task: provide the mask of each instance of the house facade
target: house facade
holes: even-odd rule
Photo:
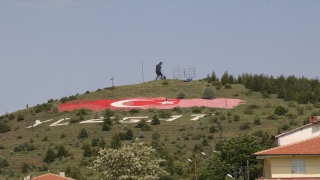
[[[304,140],[294,143],[281,146],[258,152],[252,155],[257,159],[261,159],[263,162],[263,177],[259,178],[259,180],[287,180],[291,179],[298,180],[320,180],[320,136],[315,137]]]
[[[320,136],[320,116],[311,116],[309,119],[309,123],[305,125],[292,130],[275,136],[278,142],[278,146],[281,146],[304,140],[310,138],[318,136]]]

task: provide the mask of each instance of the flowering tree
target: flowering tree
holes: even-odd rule
[[[116,149],[108,148],[100,149],[99,154],[96,159],[93,163],[94,164],[92,168],[103,173],[107,179],[119,179],[142,180],[150,180],[159,179],[161,174],[162,176],[168,173],[158,165],[166,160],[160,159],[152,158],[151,154],[156,150],[146,146],[142,143],[133,143],[130,145],[124,146],[120,148]]]

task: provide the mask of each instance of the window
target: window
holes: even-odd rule
[[[297,173],[304,173],[305,171],[305,161],[303,160],[291,160],[291,166],[292,172]]]

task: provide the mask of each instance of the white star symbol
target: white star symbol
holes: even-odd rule
[[[175,101],[165,101],[161,102],[158,102],[162,104],[160,105],[170,104],[174,104]]]

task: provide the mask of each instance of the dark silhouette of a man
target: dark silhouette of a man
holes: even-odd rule
[[[162,79],[163,73],[162,75],[161,68],[162,62],[160,62],[160,63],[156,65],[156,71],[155,71],[157,75],[156,79],[154,80],[157,80],[160,75],[160,79]]]

